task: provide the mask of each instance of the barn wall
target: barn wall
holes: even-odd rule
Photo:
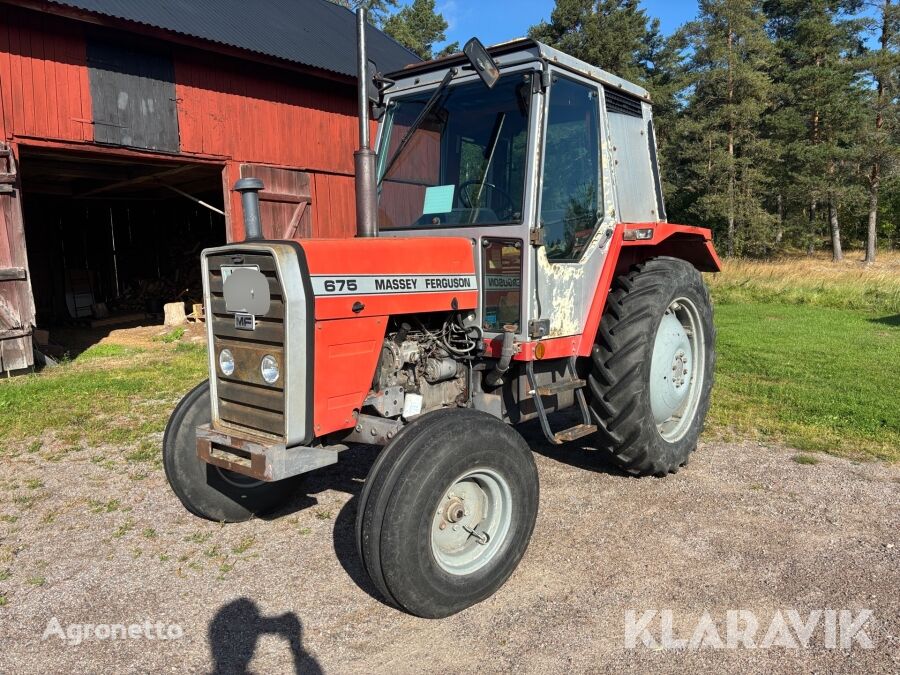
[[[350,86],[315,79],[296,73],[286,75],[239,61],[223,67],[221,58],[214,64],[206,54],[192,52],[178,54],[175,61],[179,122],[182,152],[230,157],[235,164],[256,163],[310,171],[312,234],[318,237],[350,237],[355,231],[353,157],[358,141],[355,92]],[[234,194],[231,200],[232,213],[241,216],[240,199]],[[240,238],[242,231],[240,222],[232,220],[232,238]],[[231,169],[228,176],[239,176],[239,169]]]
[[[181,46],[171,46],[174,60],[180,156],[219,157],[226,161],[226,187],[231,188],[242,162],[303,170],[310,173],[312,235],[319,237],[351,237],[355,229],[353,154],[357,144],[356,98],[354,86],[254,63]],[[0,139],[25,142],[34,139],[86,144],[95,147],[93,116],[85,35],[125,35],[61,18],[0,4]],[[231,238],[240,236],[241,203],[235,194],[228,202]]]
[[[353,87],[318,80],[296,73],[280,75],[264,68],[240,61],[232,61],[233,68],[223,68],[221,58],[214,65],[203,55],[179,55],[175,63],[182,151],[229,156],[238,161],[263,161],[276,165],[343,174],[353,174],[353,154],[357,141],[356,110]]]
[[[89,87],[84,36],[81,25],[0,4],[0,83],[4,137],[20,136],[80,142],[91,141],[93,137],[91,100]]]

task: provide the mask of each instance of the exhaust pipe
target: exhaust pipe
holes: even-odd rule
[[[357,227],[357,237],[377,237],[377,230],[376,156],[370,145],[369,120],[369,105],[367,79],[368,65],[365,31],[366,27],[366,10],[361,6],[357,11],[358,67],[359,142],[361,146],[354,154]]]
[[[244,241],[260,240],[263,238],[261,225],[258,192],[264,189],[264,183],[260,178],[241,178],[234,184],[234,190],[241,194],[243,217],[245,233]]]

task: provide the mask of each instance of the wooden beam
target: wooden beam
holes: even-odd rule
[[[158,173],[150,174],[124,180],[87,191],[77,196],[77,198],[87,198],[102,193],[147,182],[155,182],[159,179],[177,174],[195,168],[191,165],[183,165],[176,168],[163,171]]]

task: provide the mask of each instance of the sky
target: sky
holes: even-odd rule
[[[486,45],[493,44],[526,35],[528,28],[532,25],[548,19],[554,4],[554,0],[436,0],[436,10],[443,14],[449,25],[447,36],[449,42],[457,41],[462,44],[471,37],[476,36]],[[694,18],[698,4],[693,0],[643,0],[641,4],[650,16],[660,19],[663,34],[670,34],[682,24]]]
[[[486,46],[526,35],[529,27],[543,20],[548,20],[552,9],[555,4],[554,0],[436,0],[436,10],[443,14],[449,25],[447,32],[448,42],[458,41],[460,45],[473,36],[478,37]],[[642,0],[641,4],[650,17],[659,19],[662,32],[666,35],[673,33],[679,26],[695,18],[698,6],[696,0]],[[870,35],[866,41],[871,48],[877,48],[874,35]],[[438,50],[445,45],[439,43]],[[871,14],[872,9],[863,14]]]

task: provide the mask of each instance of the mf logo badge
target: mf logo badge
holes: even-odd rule
[[[269,280],[259,271],[258,266],[222,266],[223,290],[227,312],[241,313],[249,315],[261,316],[267,314],[270,308]],[[236,326],[242,328],[237,323],[236,316]]]
[[[241,313],[237,313],[235,316],[235,329],[251,331],[255,330],[255,316],[251,314]]]

